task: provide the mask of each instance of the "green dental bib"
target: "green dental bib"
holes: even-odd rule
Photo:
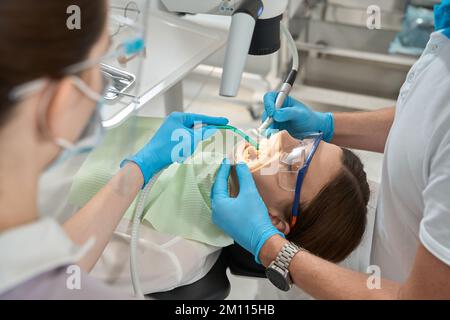
[[[174,164],[164,171],[154,185],[146,201],[143,220],[151,224],[157,231],[182,237],[219,247],[231,245],[234,241],[212,223],[210,195],[213,183],[221,162],[224,156],[223,152],[216,152],[217,148],[214,138],[202,143],[192,157],[183,164]],[[121,161],[131,153],[137,152],[148,142],[162,123],[161,119],[139,117],[131,119],[119,127],[109,130],[103,143],[91,153],[75,177],[71,190],[69,199],[70,203],[81,207],[87,204],[91,198],[105,186],[118,170]],[[124,219],[132,219],[136,203],[136,199],[125,214]],[[133,143],[124,139],[131,131],[135,138]],[[224,134],[227,142],[237,138]],[[127,148],[120,148],[121,143],[126,144]]]

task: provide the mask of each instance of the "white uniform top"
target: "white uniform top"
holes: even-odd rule
[[[0,299],[77,299],[130,299],[132,296],[108,287],[72,266],[85,255],[92,245],[91,240],[84,247],[78,247],[71,241],[58,223],[52,219],[45,218],[35,222],[10,229],[0,234]]]
[[[396,110],[395,120],[387,142],[371,257],[371,263],[380,267],[383,277],[403,283],[411,272],[419,243],[423,244],[433,255],[446,264],[450,265],[450,41],[444,34],[436,32],[432,34],[430,41],[422,56],[409,73],[406,81],[401,90]]]

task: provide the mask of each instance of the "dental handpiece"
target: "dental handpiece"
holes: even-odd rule
[[[275,108],[278,109],[282,108],[284,104],[287,97],[289,96],[292,89],[292,84],[291,84],[287,82],[283,84],[283,85],[277,96],[277,98],[275,104]],[[259,132],[262,133],[266,131],[272,124],[273,123],[273,119],[272,117],[268,117],[258,129]]]
[[[296,80],[299,68],[299,56],[297,47],[296,43],[288,29],[284,24],[281,24],[281,30],[285,36],[290,50],[292,55],[293,61],[292,69],[278,94],[275,104],[275,108],[279,110],[283,106],[285,101],[289,95]],[[272,125],[273,121],[273,117],[268,117],[264,122],[258,129],[259,134],[264,135],[265,131]]]

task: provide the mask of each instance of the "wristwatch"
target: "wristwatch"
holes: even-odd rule
[[[266,270],[266,276],[273,285],[279,289],[283,291],[289,291],[292,287],[293,283],[289,273],[289,266],[294,256],[299,252],[303,250],[291,242],[285,244],[275,260],[269,266]]]

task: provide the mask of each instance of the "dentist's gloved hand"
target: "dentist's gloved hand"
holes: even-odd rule
[[[193,114],[181,113],[172,113],[165,121],[147,145],[132,157],[123,161],[121,166],[128,162],[134,162],[139,166],[144,178],[144,186],[148,183],[153,176],[163,169],[175,162],[181,163],[193,154],[196,148],[201,141],[209,138],[217,132],[214,126],[219,126],[228,124],[227,118],[219,118]],[[205,126],[194,129],[195,126],[201,124]]]
[[[270,219],[268,211],[258,192],[251,173],[246,164],[238,164],[236,168],[239,181],[239,187],[240,191],[237,198],[232,198],[229,196],[228,183],[231,167],[228,160],[225,160],[220,169],[213,187],[211,196],[212,204],[212,218],[213,222],[230,236],[238,243],[248,251],[254,255],[257,262],[260,263],[259,258],[260,251],[266,241],[274,235],[285,236],[273,226]]]
[[[269,129],[269,133],[274,130],[287,130],[292,136],[300,139],[305,133],[318,132],[323,132],[325,141],[329,142],[332,140],[334,132],[334,119],[332,113],[325,113],[315,112],[300,102],[290,97],[287,97],[284,104],[281,109],[276,109],[275,104],[278,93],[276,92],[271,92],[266,94],[264,98],[265,110],[263,117],[264,122],[268,117],[272,117],[274,121]]]

